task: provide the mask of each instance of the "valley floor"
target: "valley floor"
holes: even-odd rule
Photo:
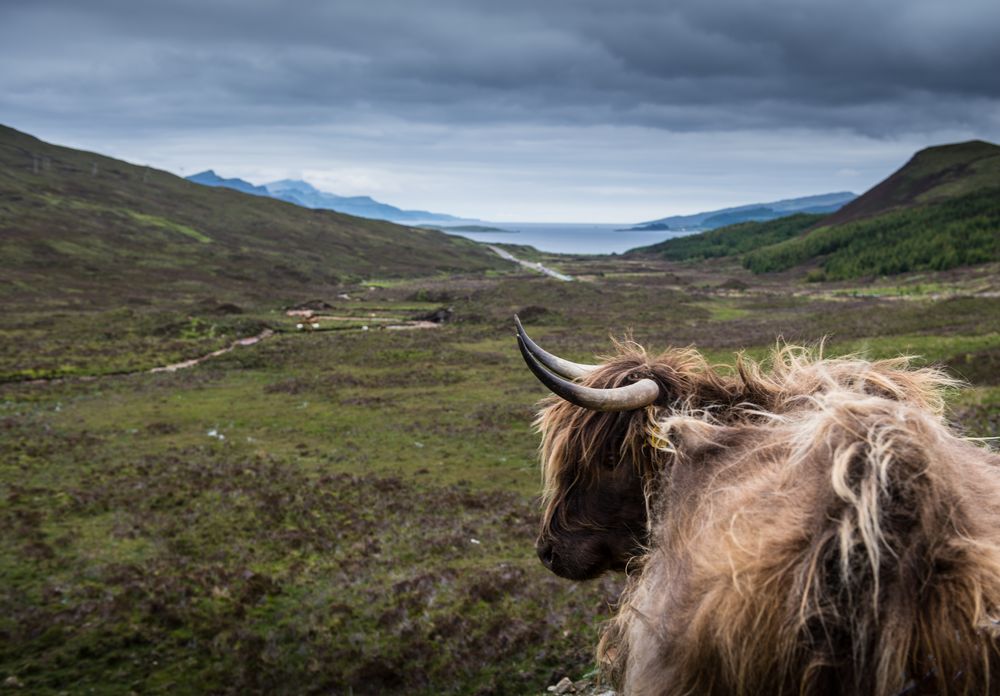
[[[971,437],[1000,436],[1000,277],[996,265],[868,282],[806,284],[787,276],[757,277],[721,263],[698,266],[617,258],[540,255],[531,259],[576,279],[566,283],[528,270],[333,287],[274,302],[188,297],[183,301],[91,309],[68,296],[23,299],[8,296],[0,323],[0,667],[0,675],[34,693],[523,693],[541,692],[564,676],[579,678],[592,669],[593,646],[621,586],[618,577],[577,585],[547,574],[533,553],[539,485],[532,414],[544,391],[522,365],[513,337],[512,316],[516,312],[543,347],[573,360],[590,361],[626,332],[653,350],[692,343],[715,361],[731,364],[737,349],[761,357],[778,341],[824,345],[826,354],[860,352],[874,358],[909,353],[946,366],[972,385],[954,395],[951,415]],[[174,372],[148,373],[148,369],[205,355],[266,330],[274,335]],[[430,321],[427,330],[390,331],[381,326]],[[316,317],[316,331],[296,328]]]

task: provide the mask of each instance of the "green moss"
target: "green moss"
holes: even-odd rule
[[[123,212],[133,219],[141,224],[160,228],[181,234],[202,243],[211,243],[212,239],[208,236],[200,232],[189,226],[160,217],[153,215],[145,214],[130,210],[124,209]]]
[[[747,317],[750,314],[750,310],[735,305],[734,303],[723,300],[715,300],[710,302],[698,303],[697,306],[707,309],[710,314],[711,321],[725,321]]]

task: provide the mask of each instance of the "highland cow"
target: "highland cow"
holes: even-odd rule
[[[672,350],[653,358],[631,341],[599,365],[580,365],[547,353],[529,339],[518,321],[518,344],[530,369],[555,395],[546,400],[535,422],[542,434],[543,520],[536,552],[554,573],[572,579],[589,579],[609,570],[627,570],[628,587],[598,649],[599,660],[612,681],[627,694],[855,694],[860,695],[1000,693],[1000,456],[958,435],[944,420],[943,392],[957,385],[939,370],[913,368],[905,358],[871,362],[855,358],[825,359],[798,348],[778,347],[763,365],[741,357],[731,372],[713,368],[693,349]]]

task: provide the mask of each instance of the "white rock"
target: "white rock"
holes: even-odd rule
[[[576,692],[576,688],[572,680],[567,677],[563,677],[554,687],[548,687],[556,696],[560,696],[567,693],[572,693]]]

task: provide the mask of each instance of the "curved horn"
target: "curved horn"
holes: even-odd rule
[[[587,409],[609,412],[635,410],[651,404],[659,397],[659,387],[655,381],[645,378],[624,387],[598,389],[579,385],[548,372],[530,352],[519,334],[518,345],[523,357],[529,368],[538,379],[555,394],[572,403]]]
[[[578,363],[566,360],[545,351],[528,337],[516,313],[514,317],[519,338],[530,353],[542,364],[557,375],[570,379],[577,379],[592,372],[598,366]]]

